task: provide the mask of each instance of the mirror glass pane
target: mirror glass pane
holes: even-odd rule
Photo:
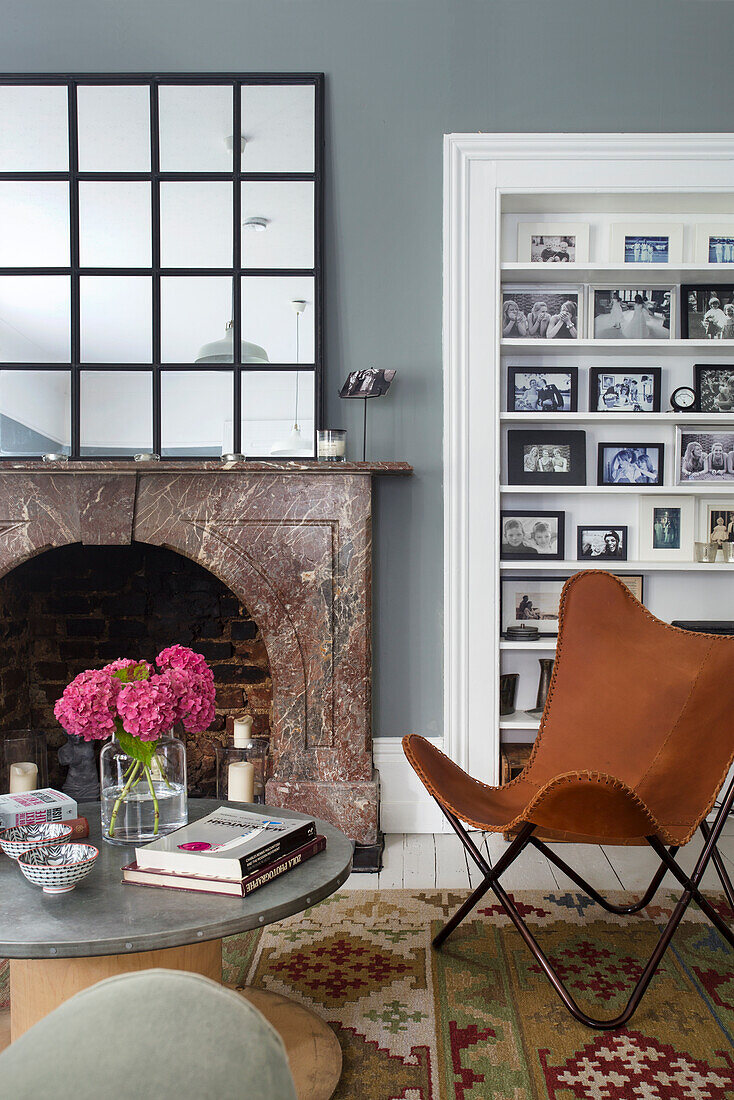
[[[242,266],[248,268],[274,268],[309,269],[314,267],[314,183],[309,181],[255,181],[242,183],[241,215],[242,219]]]
[[[314,363],[314,279],[310,276],[253,276],[241,278],[242,310],[242,335],[244,340],[264,347],[269,363]],[[293,301],[306,303],[302,312],[298,314]]]
[[[104,86],[81,85],[77,90],[78,128],[78,164],[80,172],[150,172],[150,90],[146,85]]]
[[[152,374],[146,371],[98,371],[88,370],[80,373],[81,429],[81,455],[131,455],[152,450]]]
[[[252,85],[242,87],[242,135],[247,139],[242,158],[242,171],[247,173],[262,172],[313,172],[315,143],[315,90],[313,85]]]
[[[161,218],[161,263],[163,267],[187,268],[204,267],[212,268],[233,267],[232,184],[225,182],[162,182],[160,188]]]
[[[79,234],[80,262],[82,267],[147,267],[151,265],[151,185],[147,182],[98,182],[80,181],[79,186]]]
[[[242,375],[242,451],[246,456],[305,457],[314,456],[314,373],[309,371],[244,371]]]
[[[65,182],[39,181],[1,181],[0,189],[0,265],[19,267],[69,267],[69,185]]]
[[[191,364],[200,359],[205,345],[224,340],[227,333],[227,325],[232,316],[232,278],[225,276],[178,276],[161,278],[161,314],[162,362]]]
[[[233,132],[233,89],[231,85],[211,86],[178,86],[160,85],[159,94],[160,167],[162,172],[231,172],[233,168],[232,138]]]
[[[232,451],[233,375],[231,371],[164,371],[161,376],[161,423],[162,441],[161,454],[168,456],[193,455],[205,457],[217,457]]]
[[[150,363],[152,356],[152,315],[151,278],[144,276],[82,276],[80,280],[81,334],[81,361],[91,363]]]
[[[68,276],[25,275],[21,276],[0,276],[0,362],[50,363],[70,361],[70,280]]]
[[[0,455],[42,455],[48,453],[69,453],[71,433],[71,380],[69,371],[33,370],[2,370],[0,374]]]
[[[68,110],[68,94],[66,86],[16,86],[8,85],[0,87],[0,163],[3,172],[66,172],[69,166]]]

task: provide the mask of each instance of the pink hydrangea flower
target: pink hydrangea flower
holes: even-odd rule
[[[181,692],[180,717],[187,732],[200,733],[210,726],[215,716],[215,691],[213,674],[203,656],[182,645],[175,645],[161,651],[156,660],[159,667],[172,674],[177,681]]]
[[[139,666],[143,666],[147,671],[148,677],[154,673],[154,668],[150,663],[142,659],[122,658],[118,658],[104,666],[104,671],[112,673],[122,670],[133,668]]]
[[[162,669],[178,669],[196,673],[213,681],[213,675],[203,656],[186,647],[179,645],[174,645],[161,651],[156,659],[157,666]]]
[[[169,679],[162,675],[153,675],[147,680],[123,684],[116,700],[118,713],[122,721],[125,732],[144,741],[154,741],[170,731],[176,721],[177,707],[177,699]]]
[[[105,739],[115,734],[115,700],[119,684],[107,670],[88,670],[81,673],[68,685],[55,705],[54,712],[57,719],[68,734],[79,736],[86,741],[97,739]]]
[[[213,721],[215,716],[215,690],[213,682],[206,681],[202,679],[195,689],[195,701],[188,713],[183,718],[183,724],[187,732],[198,733],[207,729]]]

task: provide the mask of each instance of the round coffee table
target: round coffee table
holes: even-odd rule
[[[78,991],[115,974],[159,967],[192,971],[222,982],[222,937],[262,927],[299,912],[329,896],[346,881],[352,867],[352,842],[332,825],[316,819],[317,832],[327,837],[326,850],[242,899],[121,884],[121,867],[134,861],[134,848],[107,844],[101,838],[100,803],[81,804],[78,812],[90,821],[90,842],[100,849],[92,874],[68,894],[48,895],[25,879],[14,861],[0,853],[0,956],[10,958],[12,1040]],[[242,991],[275,1026],[285,1043],[300,1100],[325,1100],[333,1094],[341,1071],[341,1051],[333,1031],[317,1015],[296,1002],[262,990]],[[189,799],[189,821],[193,821],[225,804],[216,800]],[[289,810],[288,817],[307,817]],[[277,808],[256,807],[277,814]]]

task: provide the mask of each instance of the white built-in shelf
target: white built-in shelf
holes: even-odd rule
[[[672,572],[705,570],[709,572],[731,572],[734,568],[734,562],[705,563],[685,561],[610,561],[596,562],[592,559],[544,561],[533,560],[529,561],[501,561],[500,566],[501,571],[536,572],[577,572],[589,570],[601,570],[617,573],[634,572]]]
[[[518,651],[528,651],[535,650],[549,652],[555,652],[556,648],[556,638],[554,637],[547,640],[543,640],[522,642],[505,640],[500,640],[499,646],[501,650]]]
[[[659,422],[684,425],[697,423],[715,426],[734,425],[734,414],[708,413],[645,412],[637,413],[597,412],[582,411],[577,412],[542,413],[538,412],[508,412],[500,414],[500,421],[507,422],[535,423],[561,422],[611,425],[615,423]]]
[[[515,353],[520,352],[524,355],[553,355],[565,353],[586,353],[619,355],[623,359],[630,351],[645,352],[656,356],[668,354],[681,355],[704,351],[713,353],[720,356],[730,354],[734,351],[734,340],[684,340],[680,339],[658,340],[627,340],[563,339],[555,340],[524,338],[500,339],[501,351]]]
[[[507,730],[538,730],[540,723],[540,719],[527,713],[519,710],[510,715],[500,716],[499,723],[500,729]]]
[[[572,286],[581,283],[633,285],[692,283],[705,283],[711,281],[728,282],[734,272],[734,264],[714,264],[704,265],[692,263],[666,264],[546,263],[521,263],[511,262],[501,264],[501,276],[503,281],[509,282],[545,284],[550,283]]]
[[[571,486],[533,485],[514,485],[504,484],[500,485],[500,492],[508,493],[544,495],[577,494],[595,495],[618,494],[626,494],[632,496],[655,495],[698,495],[702,496],[717,495],[728,495],[734,497],[734,480],[723,483],[705,482],[676,486],[659,486],[647,485],[643,487],[631,485],[597,486],[593,485]]]

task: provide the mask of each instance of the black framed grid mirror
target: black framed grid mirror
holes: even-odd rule
[[[0,76],[0,454],[1,458],[36,457],[51,452],[92,460],[152,451],[168,459],[215,458],[238,451],[253,459],[313,457],[321,412],[323,357],[323,143],[324,83],[322,74],[152,75],[42,75]]]

